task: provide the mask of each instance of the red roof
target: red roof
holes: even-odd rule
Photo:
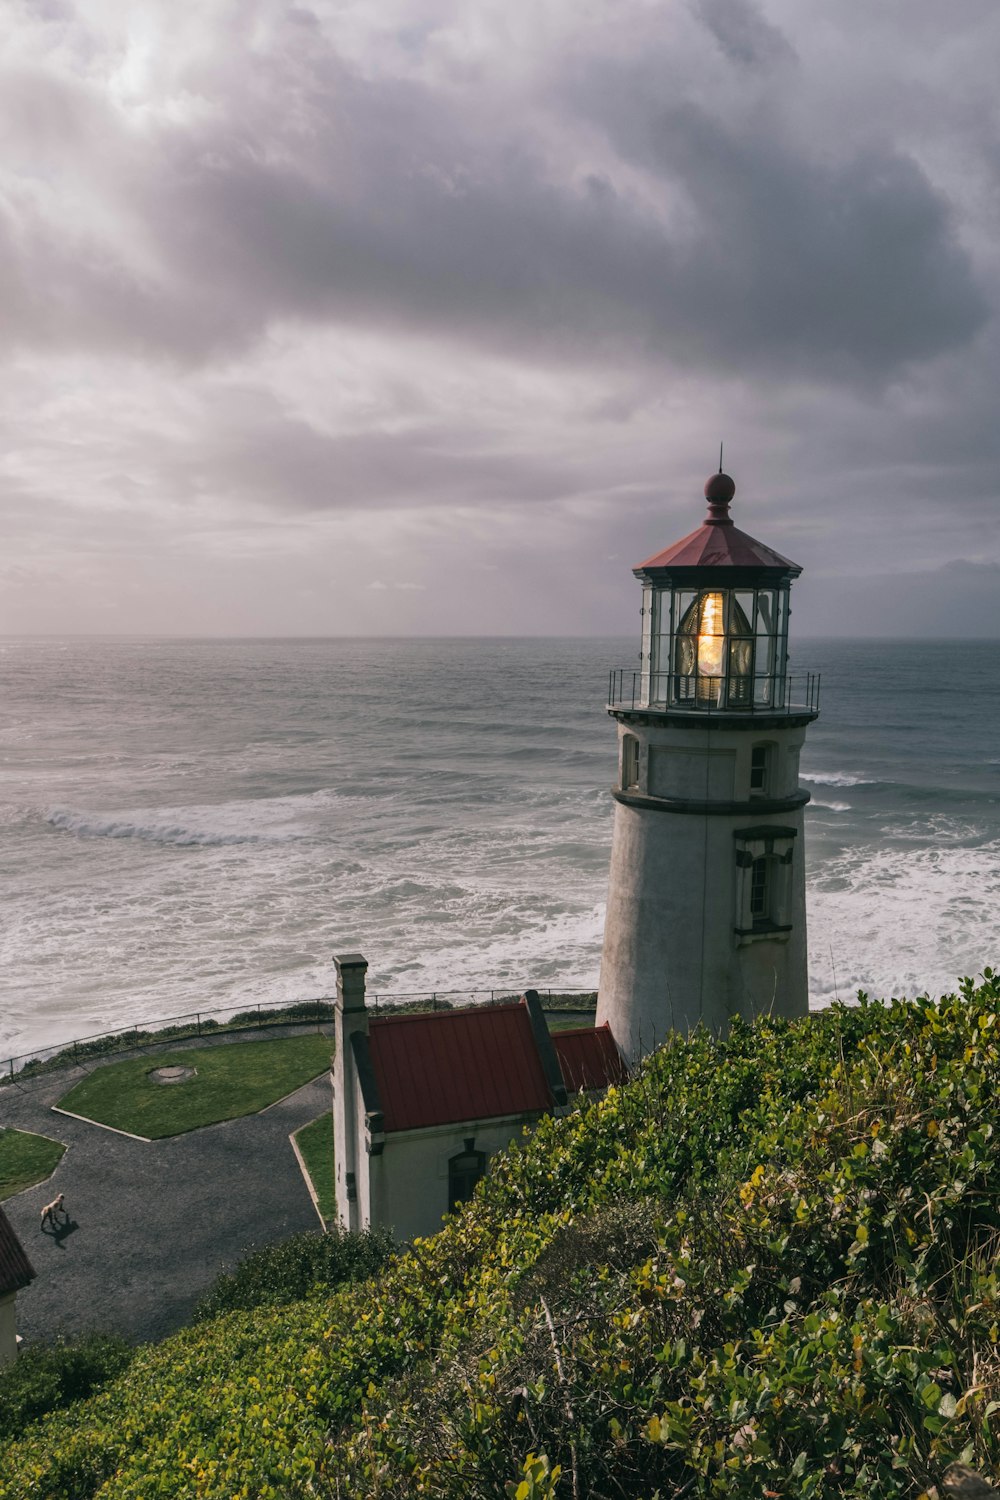
[[[721,471],[709,477],[704,489],[709,508],[708,514],[700,527],[669,547],[647,559],[633,570],[638,574],[659,569],[724,567],[777,570],[795,576],[802,572],[801,567],[734,526],[729,514],[729,505],[735,493],[735,484],[730,476]]]
[[[0,1297],[25,1288],[36,1274],[11,1224],[0,1206]]]
[[[606,1088],[610,1085],[622,1083],[627,1076],[624,1063],[607,1023],[598,1028],[586,1027],[553,1032],[552,1038],[568,1093]]]
[[[800,566],[782,556],[736,527],[731,521],[718,521],[709,519],[688,535],[637,566],[636,573],[662,568],[693,567],[729,567],[779,569],[784,573],[801,573]]]
[[[526,1005],[516,1004],[413,1016],[403,1015],[371,1019],[369,1030],[370,1052],[387,1132],[525,1113],[543,1113],[553,1105]]]

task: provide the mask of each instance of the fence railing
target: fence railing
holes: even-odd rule
[[[0,1060],[0,1086],[24,1078],[113,1054],[206,1035],[280,1025],[319,1025],[333,1020],[334,998],[326,996],[299,1002],[276,1001],[208,1009],[138,1023],[61,1042]],[[367,1006],[376,1016],[410,1009],[419,1011],[449,1009],[461,1004],[494,1004],[517,999],[522,992],[512,988],[474,990],[401,992],[370,992],[366,997]],[[543,1005],[568,1009],[588,1009],[597,1001],[594,989],[562,989],[538,990]]]
[[[671,672],[653,672],[641,669],[621,668],[609,671],[608,707],[698,716],[723,714],[743,717],[808,714],[819,712],[820,674],[811,672],[751,679],[734,676],[687,676]]]

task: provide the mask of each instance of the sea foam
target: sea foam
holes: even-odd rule
[[[195,808],[166,810],[159,817],[154,810],[124,810],[118,813],[100,814],[68,808],[52,808],[45,819],[52,828],[81,838],[132,840],[173,847],[221,847],[248,844],[284,842],[303,836],[301,831],[288,828],[226,828],[224,810]],[[258,818],[261,804],[250,804],[253,814]],[[238,813],[232,821],[243,821]]]
[[[858,775],[844,772],[811,772],[802,770],[802,779],[813,784],[835,787],[849,787],[863,785],[875,785],[876,783]]]

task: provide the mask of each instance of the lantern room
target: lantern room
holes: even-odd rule
[[[618,674],[612,684],[612,703],[663,711],[743,713],[780,712],[788,708],[787,645],[790,585],[802,568],[736,527],[729,512],[736,488],[730,476],[721,472],[712,475],[704,487],[709,510],[700,528],[633,569],[642,584],[642,636],[639,671]]]

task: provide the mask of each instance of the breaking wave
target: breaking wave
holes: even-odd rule
[[[803,770],[801,774],[803,779],[813,784],[835,787],[847,787],[878,784],[870,780],[853,774],[840,772],[810,772]]]
[[[124,812],[117,815],[101,815],[64,808],[54,808],[47,814],[46,821],[51,827],[79,838],[131,840],[172,847],[213,847],[278,843],[286,842],[302,835],[290,829],[272,831],[196,826],[198,819],[153,818],[137,813]]]

